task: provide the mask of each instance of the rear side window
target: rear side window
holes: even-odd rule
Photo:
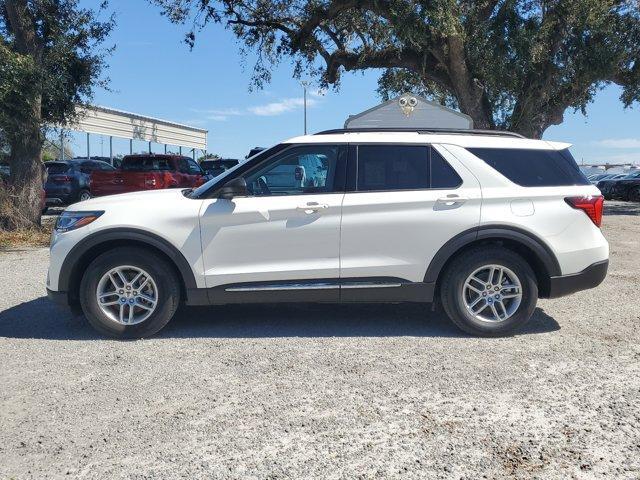
[[[380,191],[434,189],[456,188],[463,182],[452,167],[431,146],[399,145],[359,145],[358,150],[357,179],[357,191]]]
[[[467,148],[471,153],[484,161],[500,173],[516,184],[527,187],[537,187],[583,185],[590,185],[589,181],[580,170],[568,149],[559,151],[553,150],[500,149],[496,148]]]
[[[66,173],[69,169],[69,164],[64,163],[46,162],[45,164],[47,171],[49,175],[61,174]]]

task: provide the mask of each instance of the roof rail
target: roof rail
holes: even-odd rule
[[[505,137],[526,138],[522,135],[514,132],[499,130],[462,129],[436,128],[418,128],[396,127],[363,127],[361,128],[332,129],[323,131],[313,134],[317,135],[340,134],[345,133],[364,133],[387,132],[406,132],[424,134],[449,134],[472,135],[505,136]]]

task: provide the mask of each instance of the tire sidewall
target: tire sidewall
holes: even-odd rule
[[[139,338],[151,336],[165,326],[175,313],[179,303],[180,291],[175,274],[163,259],[152,253],[139,249],[122,248],[124,249],[110,251],[100,256],[90,264],[83,276],[80,287],[80,302],[86,317],[93,327],[101,333],[118,338]],[[97,288],[99,281],[105,273],[112,269],[124,265],[131,265],[145,270],[153,278],[158,290],[158,303],[156,308],[150,316],[142,322],[134,325],[124,325],[114,321],[105,315],[100,308],[96,296]]]
[[[450,300],[448,304],[451,311],[450,315],[456,324],[469,333],[489,336],[496,335],[504,335],[522,327],[530,318],[534,311],[537,303],[538,291],[535,275],[524,259],[515,253],[507,252],[501,253],[497,250],[492,249],[485,257],[479,249],[477,255],[467,257],[452,268],[448,284]],[[512,271],[518,278],[521,284],[522,292],[522,300],[517,310],[509,319],[499,322],[489,322],[476,319],[467,309],[464,303],[463,290],[464,285],[469,275],[478,269],[488,265],[497,265],[505,267]]]
[[[92,198],[91,195],[91,193],[87,190],[81,190],[78,195],[78,200],[79,202],[88,200]],[[85,195],[88,197],[84,199],[82,199],[83,195]]]

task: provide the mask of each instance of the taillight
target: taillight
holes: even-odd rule
[[[566,197],[565,202],[574,208],[582,210],[593,222],[596,226],[600,227],[602,222],[604,199],[603,195],[597,195],[593,196]]]

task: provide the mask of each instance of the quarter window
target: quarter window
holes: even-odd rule
[[[463,181],[441,155],[430,146],[402,145],[359,145],[358,150],[357,175],[357,191],[381,191],[435,189],[457,188]]]
[[[511,181],[519,185],[527,187],[564,186],[575,185],[586,185],[590,183],[579,168],[568,149],[560,151],[552,150],[539,150],[487,148],[467,148],[470,152],[488,164]]]

